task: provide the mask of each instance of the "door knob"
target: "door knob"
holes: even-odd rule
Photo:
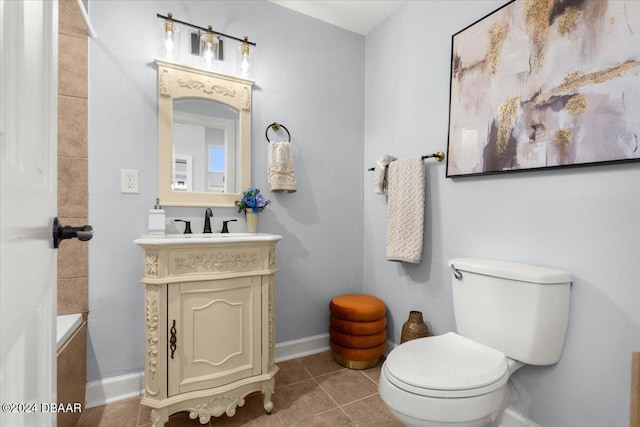
[[[82,241],[86,241],[90,240],[93,236],[93,230],[92,226],[88,225],[80,227],[62,226],[60,225],[57,217],[54,218],[52,234],[54,248],[58,248],[61,241],[66,239],[77,238]]]

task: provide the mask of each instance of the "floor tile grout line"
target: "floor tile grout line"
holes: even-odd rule
[[[306,381],[312,380],[314,379],[313,377],[309,377],[299,381],[297,381],[280,386],[275,388],[274,391],[274,395],[275,393],[275,391],[288,387],[302,383]]]
[[[317,416],[322,415],[335,410],[337,409],[341,411],[356,427],[359,427],[359,424],[350,417],[344,410],[342,406],[338,405],[336,408],[332,408],[313,414],[313,416]]]
[[[317,413],[311,414],[313,416],[317,416],[334,410],[339,409],[344,413],[337,401],[328,393],[316,379],[315,377],[312,377],[311,380],[316,383],[319,387],[336,406]],[[281,425],[284,427],[288,427],[281,418],[280,417]],[[305,380],[304,381],[308,381],[309,379]]]
[[[378,382],[377,382],[363,371],[360,371],[366,378],[372,382],[377,386],[379,385]]]
[[[281,416],[277,412],[273,412],[270,416],[274,416],[274,415],[278,417],[278,423],[280,427],[286,427],[284,421]]]
[[[360,427],[360,424],[356,421],[345,411],[344,407],[351,405],[377,395],[379,393],[375,393],[373,394],[342,405],[339,405],[340,410],[344,413],[347,417],[356,427]]]
[[[334,399],[320,383],[320,381],[319,383],[315,377],[314,380],[318,385],[323,392],[335,403],[337,408],[340,408],[341,405]]]
[[[340,407],[349,406],[349,405],[357,403],[372,397],[378,395],[379,393],[377,392],[372,394],[355,400],[340,406]]]
[[[369,397],[374,396],[376,395],[374,393],[373,395],[365,397],[343,405],[339,406],[340,409],[347,417],[356,427],[360,427],[360,424],[356,421],[345,411],[344,407],[361,401]]]
[[[355,425],[356,427],[360,427],[360,424],[351,418],[348,414],[344,409],[344,406],[346,406],[360,402],[364,400],[372,397],[378,395],[378,393],[375,393],[369,396],[365,397],[364,397],[355,401],[351,402],[340,407],[340,408]]]
[[[142,425],[141,423],[140,416],[141,418],[142,406],[140,402],[138,404],[138,411],[136,423],[136,427],[138,427]]]
[[[296,359],[291,359],[280,363],[293,362],[297,362],[297,364],[301,367],[306,370],[306,369],[302,363],[300,359],[301,358],[294,358]]]
[[[274,390],[276,390],[280,389],[294,385],[310,380],[315,380],[315,379],[339,372],[345,369],[346,368],[341,368],[335,371],[327,373],[322,374],[317,376],[313,376],[309,370],[305,367],[303,365],[303,370],[304,368],[308,375],[309,373],[309,378],[307,378],[297,381],[280,386],[275,388]]]
[[[337,402],[317,380],[317,378],[312,378],[318,385],[325,394],[336,404],[338,409],[357,427],[360,425],[350,417],[344,409],[344,407],[361,401],[365,399],[369,398],[378,394],[377,392],[372,394],[355,400],[341,405]],[[337,408],[332,408],[324,411],[313,415],[318,415]],[[335,371],[338,372],[340,371]]]
[[[314,376],[312,374],[312,378],[314,378],[314,379],[323,377],[334,374],[340,372],[344,371],[347,369],[343,367],[342,367],[338,369],[337,370],[321,374]]]
[[[346,417],[357,427],[360,425],[348,415],[341,405],[339,408]]]
[[[273,410],[270,415],[266,415],[270,418],[277,418],[278,420],[278,426],[281,427],[286,427],[286,426],[280,415],[281,414],[278,414],[277,408],[274,407]],[[216,427],[216,425],[215,424],[211,424],[211,427]],[[212,422],[210,421],[209,421],[210,423]],[[248,422],[251,423],[251,421]]]

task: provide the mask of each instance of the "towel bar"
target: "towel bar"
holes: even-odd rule
[[[268,142],[272,142],[269,140],[268,133],[269,129],[273,128],[274,131],[279,131],[280,127],[284,129],[286,132],[288,136],[288,142],[291,142],[291,137],[290,133],[286,127],[282,124],[277,122],[273,122],[272,124],[268,125],[265,131],[265,136]]]
[[[425,155],[421,157],[423,160],[429,158],[435,158],[438,162],[442,162],[444,160],[445,156],[445,155],[442,151],[438,151],[438,152]],[[374,171],[376,167],[371,168],[367,169],[369,171]]]

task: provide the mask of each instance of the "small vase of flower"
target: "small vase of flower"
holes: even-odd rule
[[[265,199],[260,193],[259,189],[248,188],[243,194],[243,198],[239,201],[236,201],[235,204],[238,208],[238,213],[243,212],[245,213],[247,221],[247,226],[248,232],[256,233],[257,229],[259,215],[271,201]]]

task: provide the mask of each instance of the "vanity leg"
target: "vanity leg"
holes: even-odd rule
[[[267,415],[271,415],[274,406],[271,398],[271,393],[265,393],[264,402],[264,407],[266,411]]]
[[[263,384],[262,391],[264,395],[264,408],[267,414],[271,415],[274,405],[272,401],[272,396],[274,392],[275,381],[273,379]]]
[[[164,427],[166,422],[168,422],[169,416],[168,412],[168,408],[163,408],[159,409],[152,409],[150,418],[152,427]]]

